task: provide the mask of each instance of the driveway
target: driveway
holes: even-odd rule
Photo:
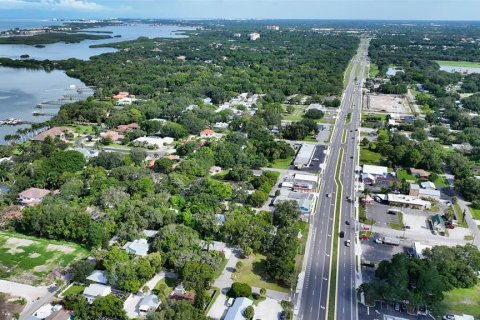
[[[254,319],[271,320],[275,320],[279,319],[279,317],[283,309],[280,304],[279,301],[267,297],[264,301],[260,302],[255,308],[255,312]]]
[[[141,300],[143,297],[143,295],[131,295],[124,303],[124,309],[126,313],[129,318],[137,318],[139,315],[138,305]]]
[[[228,262],[225,268],[222,272],[220,276],[214,282],[213,286],[220,288],[221,292],[215,301],[207,315],[214,319],[221,319],[225,314],[228,308],[226,304],[227,299],[226,294],[230,288],[233,282],[232,278],[232,274],[235,268],[236,264],[239,259],[241,255],[241,251],[237,249],[232,249],[232,253]]]

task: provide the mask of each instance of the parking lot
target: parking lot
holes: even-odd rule
[[[388,227],[388,224],[395,224],[399,223],[399,218],[398,214],[388,214],[387,212],[390,206],[378,203],[374,203],[366,205],[367,217],[374,220],[376,226]]]
[[[320,171],[320,165],[324,163],[326,155],[325,155],[324,151],[326,150],[326,146],[317,144],[315,150],[315,151],[312,157],[312,162],[311,160],[310,166],[302,168],[298,171],[309,172],[316,172]]]

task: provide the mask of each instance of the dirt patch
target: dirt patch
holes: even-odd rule
[[[60,252],[68,254],[74,252],[75,250],[75,249],[69,246],[65,245],[62,245],[50,244],[47,246],[47,250],[50,251],[60,251]]]
[[[41,256],[40,254],[36,252],[33,252],[29,254],[29,258],[36,258]]]
[[[4,245],[4,248],[9,248],[8,253],[13,254],[22,253],[25,251],[19,247],[25,247],[38,243],[38,242],[26,239],[11,237],[6,240],[6,241]]]
[[[50,268],[48,266],[44,265],[39,265],[41,266],[36,266],[33,270],[33,271],[38,272],[45,272],[50,270]]]
[[[411,114],[411,110],[405,97],[401,95],[379,94],[368,94],[367,97],[367,102],[364,109],[366,111],[377,112],[381,112],[401,114]]]

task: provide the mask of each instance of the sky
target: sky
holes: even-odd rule
[[[480,20],[480,0],[0,0],[0,18],[31,19],[60,18],[114,18],[205,19],[212,18],[235,19],[239,18],[252,19],[334,19],[389,20]]]

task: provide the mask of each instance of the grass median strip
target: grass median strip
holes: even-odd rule
[[[342,139],[342,144],[346,143],[347,137],[347,129],[345,129],[343,130]]]
[[[336,169],[335,180],[337,187],[335,210],[334,226],[332,234],[333,239],[331,257],[331,265],[329,287],[328,314],[328,319],[335,320],[336,298],[337,272],[337,262],[339,240],[338,235],[338,231],[340,219],[341,211],[341,203],[342,199],[343,189],[340,179],[340,174],[344,151],[343,148],[340,151]]]

